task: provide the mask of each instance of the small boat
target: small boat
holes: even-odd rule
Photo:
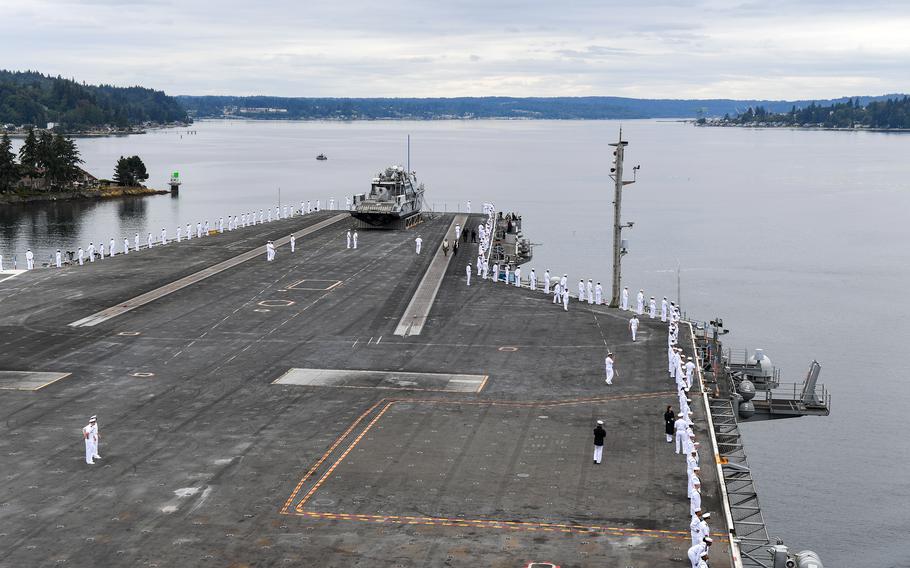
[[[318,156],[317,154],[316,160],[320,161],[324,161],[328,159],[326,155],[321,153]]]

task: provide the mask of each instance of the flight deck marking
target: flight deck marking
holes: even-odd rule
[[[145,305],[238,265],[249,260],[262,256],[261,246],[216,264],[147,292],[114,306],[68,324],[72,327],[92,327],[137,308]],[[342,220],[349,218],[349,214],[343,213],[326,219],[294,233],[301,237],[308,235]],[[276,248],[289,242],[291,234],[274,241]]]
[[[258,301],[258,305],[265,307],[288,307],[294,305],[296,302],[288,300],[263,300],[259,302]]]
[[[286,290],[297,290],[320,291],[329,291],[342,284],[342,281],[336,280],[314,279],[304,279],[288,286]],[[315,283],[326,283],[329,285],[320,285]],[[306,282],[307,285],[303,286]]]
[[[0,371],[0,390],[38,391],[50,385],[71,375],[71,373],[24,371]]]
[[[595,533],[616,536],[638,536],[679,540],[689,540],[689,532],[654,529],[638,529],[622,527],[517,521],[420,516],[356,514],[304,511],[304,506],[386,412],[396,403],[418,403],[528,407],[541,407],[562,406],[672,396],[674,391],[547,401],[472,401],[441,399],[382,399],[364,412],[351,425],[313,465],[299,482],[279,513],[315,519],[349,520],[365,522],[500,529],[534,532],[539,531],[573,533]],[[290,507],[305,484],[362,422],[381,405],[383,409],[374,417],[338,458],[290,511]]]
[[[432,308],[451,259],[454,257],[454,253],[450,256],[443,251],[443,244],[456,225],[465,226],[468,214],[457,214],[453,218],[443,237],[434,255],[398,324],[394,333],[396,335],[403,336],[420,335]]]
[[[385,390],[406,390],[430,392],[445,392],[478,393],[484,388],[488,379],[488,375],[478,375],[443,373],[430,373],[348,369],[291,368],[271,383],[277,385],[293,385],[306,387],[372,389]],[[356,346],[358,339],[351,348]]]

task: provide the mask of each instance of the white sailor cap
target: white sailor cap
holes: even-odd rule
[[[707,519],[711,518],[711,513],[709,512],[707,512],[702,515],[702,519]]]
[[[687,356],[687,360],[692,360],[692,358],[690,355],[688,358]]]
[[[97,416],[96,415],[92,415],[89,420],[89,422],[93,422],[97,420]]]
[[[709,537],[704,537],[704,542],[709,544],[713,543],[713,539],[712,539]]]
[[[599,425],[603,425],[604,424],[603,420],[597,420],[597,424]]]
[[[701,446],[700,445],[700,442],[695,441],[693,445],[697,447]]]

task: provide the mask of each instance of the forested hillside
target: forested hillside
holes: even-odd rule
[[[187,120],[187,113],[176,100],[163,92],[141,87],[116,87],[108,85],[88,85],[59,77],[53,77],[30,71],[24,72],[15,72],[0,70],[0,124],[24,125],[29,124],[43,127],[49,122],[58,123],[63,131],[73,132],[106,126],[121,128],[152,122],[161,124]]]
[[[831,128],[853,128],[860,127],[882,129],[910,129],[910,96],[870,102],[864,106],[859,99],[828,105],[821,105],[813,103],[803,108],[792,107],[788,112],[772,112],[763,106],[751,107],[734,117],[726,116],[722,122],[726,124],[745,125],[812,126]]]

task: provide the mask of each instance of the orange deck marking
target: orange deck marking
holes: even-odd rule
[[[330,477],[341,463],[388,410],[397,402],[415,403],[531,407],[565,406],[592,403],[664,397],[675,395],[672,391],[660,392],[545,401],[509,401],[405,398],[399,399],[381,399],[359,416],[333,443],[329,448],[305,474],[279,512],[314,519],[349,520],[367,522],[481,528],[503,530],[576,532],[609,534],[615,536],[638,536],[686,540],[690,538],[689,532],[592,525],[579,525],[501,520],[389,515],[355,514],[305,511],[304,506]],[[382,405],[382,409],[353,440],[338,458],[300,500],[292,513],[289,509],[304,485],[364,420]]]

